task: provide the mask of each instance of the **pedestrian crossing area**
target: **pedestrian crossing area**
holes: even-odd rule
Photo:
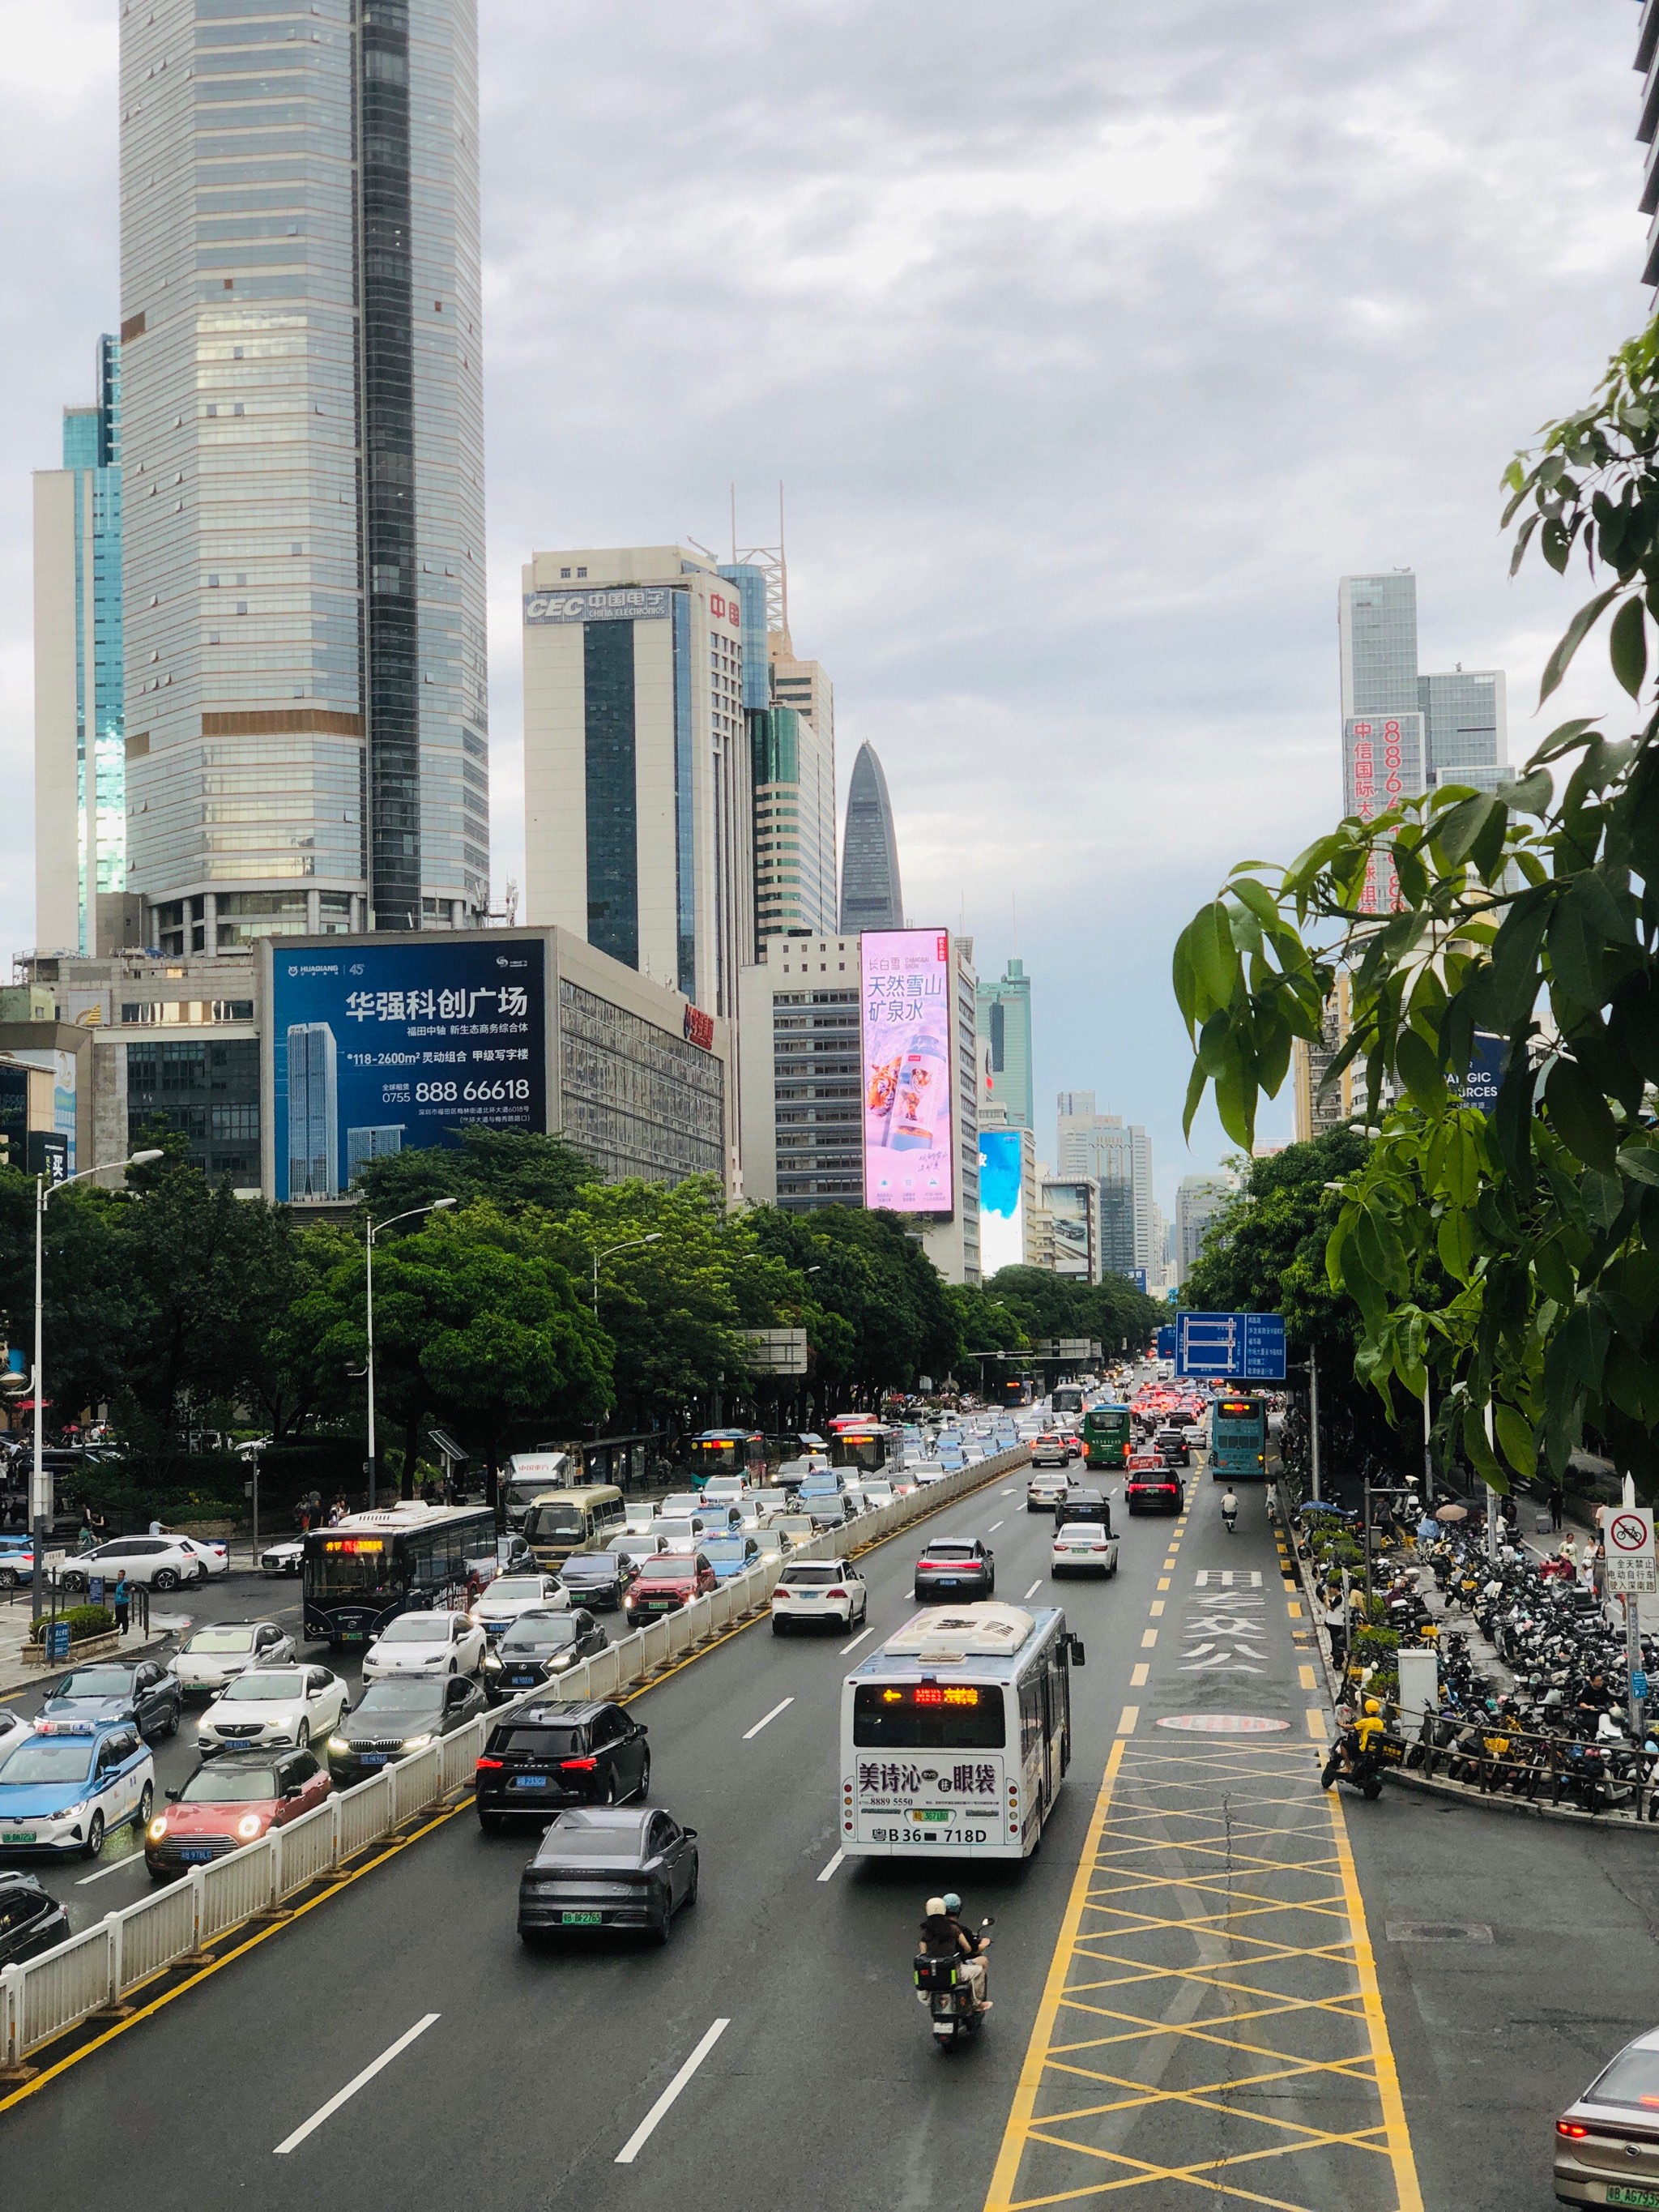
[[[1194,1581],[1196,1589],[1213,1588],[1228,1589],[1234,1588],[1260,1589],[1263,1587],[1263,1577],[1260,1570],[1242,1571],[1200,1569],[1195,1571]]]

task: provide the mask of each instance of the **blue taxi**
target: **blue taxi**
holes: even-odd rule
[[[0,1534],[0,1589],[12,1589],[32,1584],[33,1577],[33,1538],[26,1533],[9,1531]]]
[[[155,1793],[152,1757],[131,1717],[112,1720],[66,1718],[41,1719],[10,1748],[0,1753],[0,1855],[50,1853],[96,1857],[106,1834],[130,1822],[142,1831],[150,1818]]]

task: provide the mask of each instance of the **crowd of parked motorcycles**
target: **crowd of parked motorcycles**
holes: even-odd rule
[[[1380,1667],[1350,1657],[1350,1628],[1358,1625],[1341,1612],[1340,1582],[1327,1590],[1334,1662],[1344,1674],[1350,1693],[1322,1780],[1374,1799],[1391,1764],[1473,1786],[1486,1794],[1659,1822],[1659,1732],[1647,1727],[1633,1733],[1626,1710],[1627,1660],[1624,1628],[1611,1623],[1601,1596],[1564,1567],[1560,1554],[1544,1562],[1516,1545],[1504,1544],[1495,1561],[1487,1557],[1480,1533],[1455,1528],[1414,1547],[1414,1564],[1395,1570],[1382,1589],[1382,1620],[1403,1649],[1434,1648],[1438,1656],[1439,1702],[1404,1725],[1390,1699],[1370,1693]],[[1497,1654],[1512,1680],[1508,1687],[1483,1670],[1470,1650],[1472,1627]],[[1653,1638],[1643,1636],[1640,1667],[1650,1673],[1655,1666]],[[1424,1592],[1431,1578],[1443,1602],[1431,1608]]]

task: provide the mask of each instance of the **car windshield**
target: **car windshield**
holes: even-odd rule
[[[501,1650],[507,1653],[565,1645],[576,1640],[577,1625],[574,1615],[521,1618],[501,1640]]]
[[[540,1577],[508,1577],[497,1578],[485,1591],[484,1601],[489,1603],[499,1601],[514,1601],[523,1600],[541,1601],[546,1595]]]
[[[841,1571],[837,1565],[803,1563],[792,1565],[787,1569],[783,1580],[787,1584],[797,1586],[826,1586],[835,1582]]]
[[[401,1717],[430,1714],[441,1710],[442,1699],[434,1686],[417,1680],[371,1685],[364,1692],[356,1706],[354,1717]]]
[[[242,1675],[235,1682],[230,1694],[235,1703],[258,1702],[283,1702],[296,1699],[302,1694],[303,1686],[301,1677],[294,1673],[269,1672]]]
[[[1583,2101],[1635,2106],[1651,2111],[1659,2109],[1659,2051],[1633,2046],[1620,2052],[1586,2092]]]
[[[711,1561],[735,1559],[740,1560],[747,1555],[749,1540],[742,1537],[710,1538],[704,1545],[705,1554]]]
[[[185,1785],[180,1794],[180,1802],[226,1804],[273,1800],[279,1795],[275,1771],[267,1768],[228,1771],[216,1764],[199,1770]]]
[[[525,1534],[532,1544],[568,1538],[580,1538],[584,1531],[583,1508],[572,1503],[553,1503],[544,1500],[531,1508],[526,1522]]]
[[[447,1640],[449,1633],[449,1615],[425,1616],[416,1614],[405,1614],[394,1619],[381,1633],[380,1641],[386,1643],[417,1643]]]
[[[661,1516],[665,1517],[696,1513],[702,1503],[702,1498],[696,1492],[672,1494],[664,1499],[661,1509]]]
[[[78,1669],[63,1680],[55,1695],[64,1698],[103,1698],[131,1695],[132,1678],[126,1669],[117,1668]]]
[[[636,1864],[640,1855],[639,1831],[635,1828],[569,1827],[559,1823],[548,1831],[537,1857],[543,1862],[609,1860]]]
[[[245,1652],[252,1649],[253,1632],[251,1628],[221,1626],[199,1630],[189,1638],[181,1648],[184,1653],[189,1655],[216,1655]]]
[[[25,1741],[0,1762],[0,1785],[69,1784],[82,1781],[89,1771],[92,1748],[86,1740],[62,1742],[35,1739]]]
[[[1088,1523],[1069,1523],[1060,1527],[1055,1541],[1062,1543],[1070,1540],[1082,1540],[1092,1542],[1102,1540],[1099,1527]]]
[[[564,1580],[610,1579],[614,1575],[617,1561],[608,1554],[575,1555],[566,1563],[562,1571]]]
[[[664,1553],[657,1555],[645,1564],[641,1578],[682,1579],[690,1577],[695,1571],[694,1559],[690,1554]]]
[[[655,1550],[656,1541],[654,1536],[636,1533],[614,1537],[607,1545],[607,1551],[614,1555],[642,1557],[650,1555]]]

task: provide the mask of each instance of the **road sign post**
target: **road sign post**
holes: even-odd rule
[[[1626,1662],[1631,1726],[1638,1747],[1644,1738],[1646,1679],[1643,1669],[1639,1622],[1639,1601],[1642,1596],[1659,1595],[1659,1556],[1656,1555],[1654,1512],[1627,1503],[1612,1510],[1607,1520],[1604,1551],[1604,1587],[1608,1594],[1621,1596],[1625,1601]]]
[[[1182,1311],[1176,1316],[1176,1372],[1185,1377],[1244,1382],[1285,1380],[1285,1332],[1282,1316],[1249,1312],[1203,1313]]]

